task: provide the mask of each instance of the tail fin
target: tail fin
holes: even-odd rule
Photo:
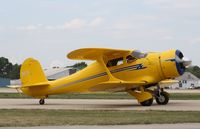
[[[29,58],[25,60],[21,67],[20,74],[20,78],[22,83],[22,87],[25,86],[23,87],[28,86],[26,87],[31,86],[43,85],[47,84],[48,86],[48,81],[45,75],[39,62],[36,60],[32,58]]]

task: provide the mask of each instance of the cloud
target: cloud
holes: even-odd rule
[[[58,25],[41,25],[43,24],[30,25],[18,27],[16,28],[19,30],[31,31],[38,30],[72,30],[81,29],[86,27],[89,28],[93,27],[97,27],[103,24],[104,20],[105,22],[104,18],[98,16],[93,19],[89,21],[90,20],[87,20],[79,18],[72,19],[68,21],[67,20],[64,24]]]
[[[91,21],[90,20],[89,26],[96,27],[104,23],[104,18],[100,17],[96,17],[96,18]]]
[[[30,30],[34,30],[38,28],[38,26],[33,25],[29,25],[24,29]]]
[[[43,25],[42,24],[38,24],[34,25],[35,24],[29,24],[31,25],[17,27],[18,30],[24,30],[28,31],[37,30],[43,27]]]
[[[82,19],[76,18],[78,19],[73,19],[70,21],[65,22],[65,24],[61,26],[61,28],[66,29],[78,29],[82,28],[86,26],[86,21]]]

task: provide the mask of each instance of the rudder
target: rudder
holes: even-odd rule
[[[36,60],[32,58],[27,58],[29,59],[26,59],[23,63],[21,67],[20,73],[20,77],[22,84],[22,86],[30,86],[35,84],[48,82],[48,81],[45,75],[39,62]]]

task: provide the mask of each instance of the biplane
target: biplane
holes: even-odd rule
[[[40,99],[38,103],[42,105],[45,104],[45,100],[48,96],[57,94],[70,93],[79,93],[104,92],[126,92],[135,97],[142,106],[152,106],[154,97],[158,105],[166,105],[169,100],[169,95],[164,89],[164,87],[178,82],[172,79],[183,74],[185,70],[185,68],[191,64],[191,62],[189,59],[185,58],[182,52],[178,50],[171,50],[160,52],[153,52],[143,53],[137,50],[122,50],[118,49],[98,48],[83,48],[81,49],[75,50],[68,54],[67,57],[74,60],[89,60],[94,62],[85,68],[69,76],[52,81],[48,81],[45,75],[39,62],[33,58],[29,58],[24,61],[21,67],[20,74],[20,78],[23,86],[10,86],[13,88],[18,88],[25,94],[32,97]],[[153,89],[150,87],[156,87]]]

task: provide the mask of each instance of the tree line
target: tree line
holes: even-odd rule
[[[85,68],[86,66],[87,68],[87,63],[85,62],[78,62],[80,63],[75,63],[75,64],[71,66],[67,66],[67,68],[73,68],[79,70],[81,70]]]
[[[20,69],[21,65],[17,64],[12,64],[11,61],[10,63],[8,59],[4,57],[0,57],[0,77],[5,78],[15,79],[19,79],[20,75]]]
[[[200,78],[200,67],[198,66],[191,66],[185,70],[188,72],[191,72],[193,74],[197,77]]]

